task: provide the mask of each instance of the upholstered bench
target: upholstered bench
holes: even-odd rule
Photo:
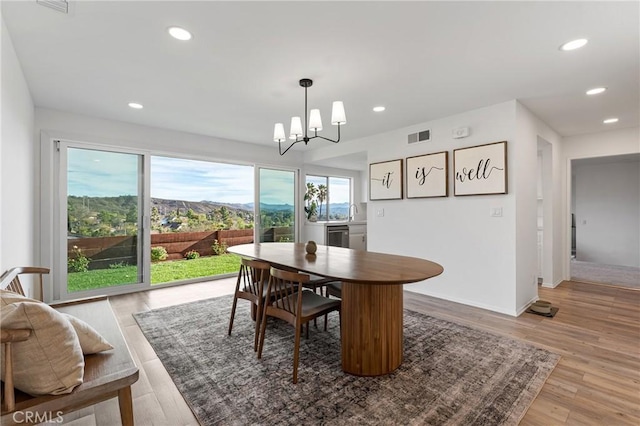
[[[5,371],[1,420],[2,425],[38,423],[46,421],[57,421],[62,415],[117,396],[119,402],[122,425],[133,425],[133,417],[131,385],[138,380],[138,368],[133,360],[108,300],[104,299],[94,301],[56,306],[57,311],[71,315],[89,324],[113,346],[112,350],[84,356],[84,377],[82,383],[66,394],[33,396],[12,388],[11,348],[16,343],[33,337],[28,329],[18,330],[2,329],[2,343],[5,350]],[[43,268],[14,268],[21,271],[11,270],[4,274],[0,283],[0,288],[23,294],[22,288],[15,288],[18,273],[31,272]]]

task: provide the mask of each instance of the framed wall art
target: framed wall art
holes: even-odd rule
[[[447,151],[411,157],[406,158],[407,192],[407,198],[448,197],[448,153]]]
[[[454,176],[454,196],[472,195],[507,194],[507,141],[498,142],[454,150],[453,158]]]
[[[370,200],[394,200],[403,198],[403,178],[402,159],[369,164],[369,188]]]

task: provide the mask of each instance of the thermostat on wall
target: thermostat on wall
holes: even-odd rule
[[[470,132],[468,127],[463,127],[455,129],[452,132],[452,137],[455,139],[459,138],[463,138],[469,136]]]

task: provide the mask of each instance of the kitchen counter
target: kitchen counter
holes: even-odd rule
[[[366,250],[366,220],[355,220],[353,221],[322,221],[312,222],[306,221],[304,227],[303,240],[306,241],[312,240],[321,245],[328,245],[327,234],[327,229],[331,229],[332,226],[349,226],[348,241],[348,247],[353,249]],[[343,243],[342,247],[347,247],[346,243]]]
[[[353,221],[319,221],[313,222],[309,221],[305,221],[305,225],[318,226],[344,225],[364,225],[368,224],[366,220],[355,220]]]

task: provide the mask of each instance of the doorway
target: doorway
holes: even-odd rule
[[[577,281],[607,284],[631,288],[640,289],[640,154],[622,155],[571,160],[571,222],[572,236],[570,270],[570,279]]]
[[[537,145],[537,197],[536,201],[537,219],[538,284],[548,287],[553,287],[553,203],[553,187],[552,144],[538,136]]]

